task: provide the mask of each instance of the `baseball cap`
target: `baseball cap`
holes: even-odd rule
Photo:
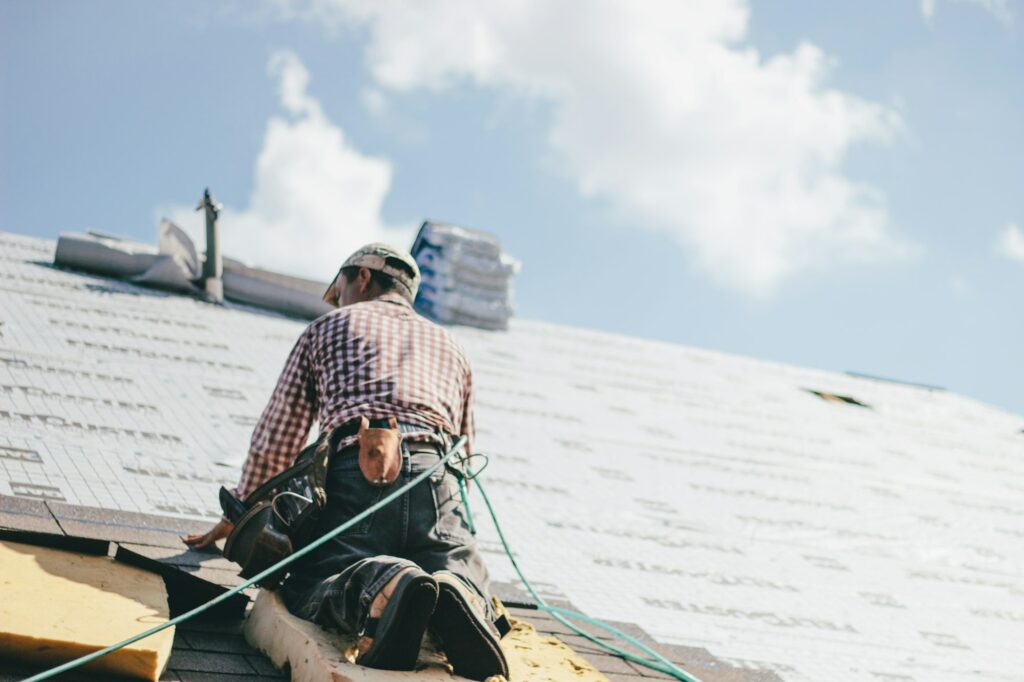
[[[377,242],[366,245],[357,250],[343,263],[334,281],[323,296],[326,302],[343,269],[347,267],[362,267],[381,272],[393,278],[397,287],[410,301],[414,299],[420,283],[420,272],[415,260],[408,252],[384,243]]]

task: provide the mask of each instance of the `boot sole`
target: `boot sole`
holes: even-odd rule
[[[457,588],[439,582],[439,594],[431,624],[433,630],[443,642],[444,651],[456,674],[474,680],[482,681],[494,675],[501,675],[508,679],[507,663],[496,638],[479,618],[471,605],[466,602]]]
[[[413,670],[418,659],[422,638],[430,621],[438,596],[436,584],[428,574],[404,576],[399,582],[381,616],[371,648],[357,660],[357,664],[378,669],[401,670]]]

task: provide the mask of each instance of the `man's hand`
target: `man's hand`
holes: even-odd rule
[[[181,538],[184,543],[194,549],[202,549],[229,535],[234,528],[234,524],[223,518],[210,530],[204,534],[191,534]]]

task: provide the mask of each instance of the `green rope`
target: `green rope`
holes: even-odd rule
[[[410,482],[386,496],[377,503],[332,530],[320,538],[230,590],[203,604],[162,624],[120,642],[28,678],[22,682],[40,682],[76,668],[194,617],[223,602],[309,553],[394,500],[427,478],[440,467],[445,465],[465,446],[466,438],[462,436],[441,459]],[[548,605],[527,580],[514,557],[483,486],[477,483],[506,553],[519,577],[541,610],[548,612],[557,620],[590,641],[626,659],[672,676],[684,682],[702,682],[697,678],[688,674],[643,643],[612,626],[574,611]],[[581,620],[609,632],[652,657],[647,659],[621,649],[601,640],[570,622],[567,618]],[[459,475],[460,492],[470,528],[475,533],[463,479]],[[475,475],[470,471],[468,478],[473,480]]]
[[[595,644],[626,659],[666,674],[684,682],[701,682],[699,679],[687,673],[660,654],[633,637],[612,626],[574,611],[548,605],[542,597],[537,593],[520,568],[506,539],[494,510],[482,484],[478,483],[478,488],[493,521],[497,532],[506,553],[520,579],[541,610],[548,612],[558,621]],[[567,620],[567,617],[577,619],[607,631],[652,657],[644,658],[603,641]],[[467,475],[472,481],[474,474],[470,470]]]
[[[462,504],[466,514],[467,521],[471,534],[475,536],[477,531],[474,522],[470,506],[468,502],[467,494],[463,476],[456,473],[456,478],[458,482]]]
[[[297,551],[237,586],[213,599],[160,625],[145,631],[118,643],[66,663],[28,678],[23,682],[39,682],[76,668],[187,620],[223,602],[314,550],[339,534],[397,498],[424,480],[454,457],[465,446],[466,438],[462,436],[440,460],[407,484],[391,493],[375,504],[346,522],[333,529],[322,537]]]

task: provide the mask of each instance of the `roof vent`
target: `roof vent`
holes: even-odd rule
[[[802,389],[822,399],[830,402],[843,403],[870,409],[872,407],[851,397],[810,389]]]
[[[207,188],[196,210],[203,210],[205,214],[206,240],[206,251],[202,274],[202,286],[210,300],[219,303],[224,302],[223,271],[223,262],[220,249],[220,237],[217,222],[222,205],[215,201]]]

